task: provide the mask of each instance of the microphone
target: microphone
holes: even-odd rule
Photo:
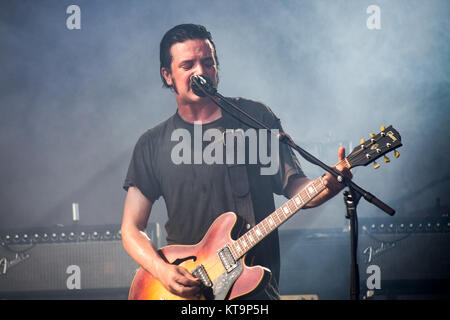
[[[191,83],[191,87],[194,93],[195,94],[200,97],[205,97],[208,95],[214,95],[217,91],[212,81],[208,76],[204,75],[193,75],[190,77]]]

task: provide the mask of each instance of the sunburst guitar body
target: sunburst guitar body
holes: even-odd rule
[[[201,241],[195,245],[172,245],[164,247],[159,250],[160,255],[167,261],[184,267],[201,280],[203,291],[202,299],[233,299],[244,296],[263,287],[271,276],[270,270],[260,266],[246,266],[245,261],[245,255],[239,258],[234,257],[231,248],[234,241],[231,237],[232,231],[237,221],[236,213],[228,212],[219,216],[213,223]],[[151,274],[141,267],[137,272],[133,280],[129,294],[129,299],[134,300],[177,300],[184,299],[171,293]]]

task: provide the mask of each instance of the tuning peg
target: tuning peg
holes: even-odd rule
[[[365,139],[361,139],[360,142],[360,144],[364,144],[365,143]]]
[[[400,154],[397,150],[394,150],[394,154],[395,158],[399,158]]]
[[[384,161],[385,163],[389,163],[390,161],[390,159],[386,156],[384,156]]]
[[[383,132],[384,130],[385,132],[385,126],[381,126],[380,130]]]
[[[377,169],[381,166],[376,162],[374,161],[373,165],[374,169]]]
[[[371,138],[374,138],[375,136],[375,134],[374,133],[370,133]]]

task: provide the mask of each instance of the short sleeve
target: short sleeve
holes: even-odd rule
[[[155,173],[152,166],[152,158],[151,137],[148,132],[141,136],[135,146],[124,183],[123,187],[127,192],[129,187],[134,186],[138,188],[145,197],[153,203],[161,196],[161,190],[160,185],[155,176]]]

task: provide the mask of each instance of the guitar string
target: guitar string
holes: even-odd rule
[[[213,272],[218,266],[222,265],[223,269],[225,269],[222,264],[222,263],[219,258],[215,257],[214,261],[210,264],[203,264],[204,269],[212,269]],[[308,202],[312,200],[312,198],[307,201],[303,203],[301,207],[298,208],[298,209],[291,213],[291,217],[293,215],[305,206]],[[346,167],[346,158],[345,158],[341,160],[334,166],[342,165]],[[315,182],[318,178],[312,181],[299,192],[295,195],[299,194],[309,186]],[[266,236],[279,227],[282,224],[280,224],[265,235]],[[263,239],[259,239],[253,246],[247,250],[247,252],[251,249]],[[290,199],[286,201],[283,205],[283,206],[288,204],[287,203],[295,197],[295,196]],[[268,217],[276,213],[278,209],[268,215]],[[326,189],[322,189],[314,196],[316,196]],[[238,239],[234,241],[234,243],[238,241],[242,238],[245,234]],[[239,260],[243,255],[241,255],[240,257],[235,260]],[[283,223],[288,220],[286,218],[286,220],[281,223]],[[233,258],[235,258],[233,253],[232,252]],[[260,221],[263,222],[264,220]],[[322,183],[321,186],[323,186]]]
[[[204,269],[210,270],[215,273],[217,267],[222,265],[223,269],[225,269],[220,259],[220,258],[215,257],[214,262],[207,264],[208,263],[203,264]],[[291,213],[291,217],[293,215],[305,206],[308,202],[312,200],[312,198],[307,201],[303,203],[301,207],[298,208],[298,209]],[[343,165],[343,166],[347,167],[346,165],[346,161],[344,160],[348,159],[348,157],[339,161],[335,166]],[[300,193],[304,190],[309,186],[314,183],[317,179],[315,179],[306,186],[298,193],[296,195]],[[259,239],[252,247],[247,250],[247,252],[260,242],[263,239]],[[268,232],[264,237],[266,236],[279,227],[281,224]],[[296,196],[294,196],[283,204],[283,206],[289,204],[287,203],[295,197]],[[268,217],[276,213],[278,209],[271,213]],[[323,189],[318,192],[317,192],[316,196],[321,193],[321,192],[326,189]],[[238,239],[234,241],[234,243],[238,241],[242,238],[245,234]],[[243,255],[241,255],[235,260],[239,260]],[[288,220],[286,218],[286,220],[281,223],[283,223]],[[233,253],[232,252],[233,258],[235,258]],[[281,220],[280,218],[277,219]],[[264,220],[260,221],[263,222]]]
[[[209,274],[219,272],[219,277],[222,269],[226,271],[219,257],[215,257],[213,263],[205,263],[203,266],[206,272],[210,271]],[[375,143],[371,141],[368,145],[355,151],[351,153],[346,157],[338,162],[335,166],[336,167],[340,165],[345,166],[343,167],[348,167],[346,161],[351,161],[359,157],[360,157],[360,152],[367,149],[367,147]],[[298,212],[301,208],[302,209],[311,199],[306,202],[304,202],[302,206],[293,212],[292,211],[291,216]],[[263,239],[259,239],[252,247],[248,249],[244,255],[261,241]],[[279,227],[281,224],[268,232],[264,237],[266,236]],[[283,206],[289,204],[287,203],[295,197],[294,196],[283,204]],[[321,193],[324,189],[318,191],[316,196]],[[307,188],[307,186],[305,186],[298,194]],[[245,235],[232,242],[235,243]],[[244,256],[242,255],[235,260],[241,259]],[[277,212],[278,209],[271,214],[268,217]],[[314,183],[314,179],[309,185]],[[216,269],[221,266],[220,270]],[[233,258],[235,258],[233,253],[232,252]],[[350,166],[351,168],[351,164],[349,162]],[[287,219],[286,220],[281,223],[284,223]],[[260,221],[263,222],[264,220]]]
[[[210,264],[203,264],[204,269],[208,269],[204,271],[206,271],[210,270],[215,271],[217,267],[223,266],[220,268],[226,271],[220,259],[220,258],[215,257],[214,261]],[[293,215],[301,209],[310,201],[324,190],[326,189],[324,188],[318,191],[316,195],[307,201],[302,204],[298,209],[291,213],[291,217]],[[268,232],[264,237],[271,233],[272,231],[276,230],[279,226],[290,218],[290,216],[277,226]],[[314,180],[313,180],[298,193],[297,194],[301,193],[304,190],[309,186],[315,182],[318,178]],[[259,239],[256,243],[253,244],[251,248],[248,249],[244,255],[255,246],[263,239]],[[235,258],[233,253],[232,252],[233,257],[237,260],[241,259],[244,256],[242,255],[237,258]],[[288,205],[286,204],[291,200],[295,197],[295,196],[285,202],[287,203],[282,205]],[[278,209],[268,216],[268,217],[275,213],[278,215],[277,211]],[[235,242],[239,241],[245,234],[238,239],[232,242]],[[320,187],[325,187],[324,186],[321,182]],[[344,159],[340,161],[345,163],[345,159]],[[278,219],[281,221],[280,217]]]

